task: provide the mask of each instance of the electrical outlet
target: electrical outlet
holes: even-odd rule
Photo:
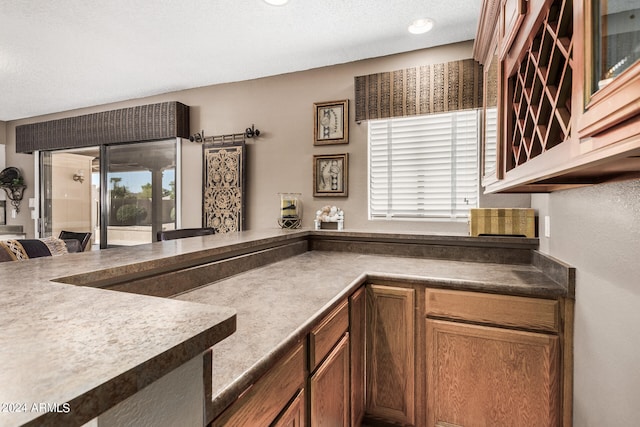
[[[550,216],[546,215],[544,218],[544,235],[546,238],[550,238]]]

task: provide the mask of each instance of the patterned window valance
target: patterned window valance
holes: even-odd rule
[[[179,137],[188,138],[190,134],[189,127],[189,107],[178,102],[164,102],[67,118],[18,126],[16,128],[16,152],[28,153],[37,150],[49,150],[84,147],[118,143],[158,140]]]
[[[472,58],[440,64],[434,64],[394,71],[355,77],[355,87],[356,121],[437,113],[482,107],[482,65]]]

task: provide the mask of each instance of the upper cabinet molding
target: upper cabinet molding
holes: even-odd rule
[[[482,4],[481,14],[479,18],[479,22],[475,42],[473,48],[473,58],[485,66],[484,62],[492,50],[494,34],[500,13],[501,5],[502,0],[484,0]]]

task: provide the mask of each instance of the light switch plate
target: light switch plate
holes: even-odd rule
[[[546,215],[544,218],[544,233],[545,237],[550,238],[550,216]]]

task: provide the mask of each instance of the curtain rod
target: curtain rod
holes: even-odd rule
[[[253,123],[251,127],[247,127],[243,133],[239,133],[222,135],[208,136],[204,137],[204,129],[200,132],[190,136],[189,139],[191,142],[202,143],[222,143],[220,144],[238,142],[244,141],[247,138],[259,137],[260,133],[260,129],[255,129]]]

